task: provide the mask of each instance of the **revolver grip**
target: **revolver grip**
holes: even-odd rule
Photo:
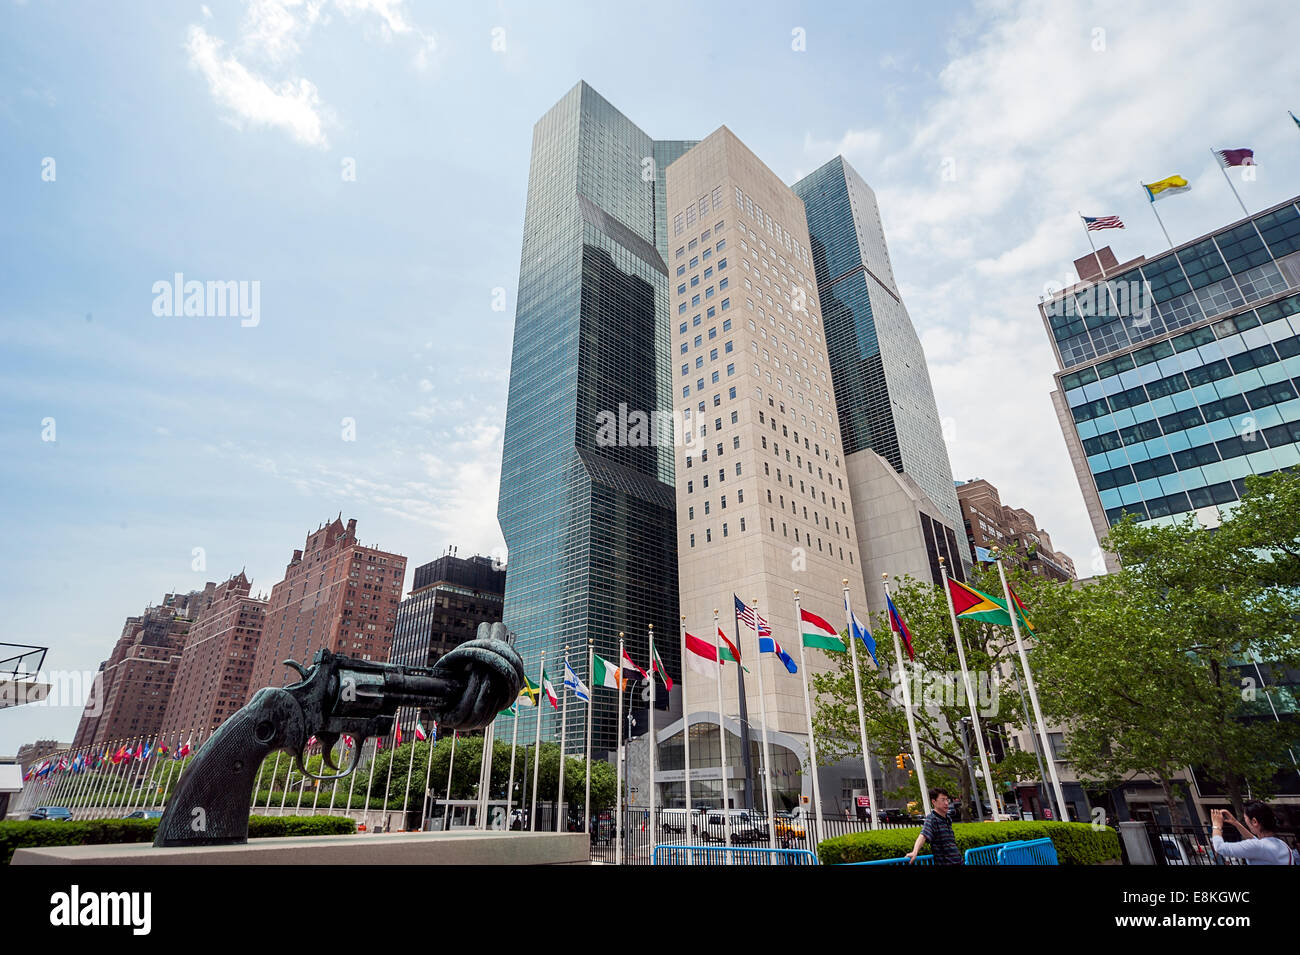
[[[252,793],[263,759],[274,750],[300,751],[307,736],[303,710],[291,693],[278,687],[261,689],[248,704],[228,719],[203,745],[184,772],[161,817],[154,842],[155,847],[244,844],[248,837],[248,821]]]

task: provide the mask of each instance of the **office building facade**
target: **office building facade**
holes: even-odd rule
[[[943,556],[959,580],[970,564],[946,446],[923,349],[895,281],[875,193],[852,167],[839,155],[791,187],[805,204],[814,270],[826,331],[826,346],[841,427],[861,552],[868,571],[868,600],[873,611],[884,605],[881,572],[939,582],[937,557]],[[892,478],[882,462],[902,477]]]
[[[506,572],[489,557],[477,556],[465,559],[447,553],[439,559],[416,567],[412,592],[399,604],[390,659],[393,663],[423,667],[432,666],[448,652],[476,636],[479,624],[501,621]],[[416,714],[404,709],[399,715],[405,735],[413,730]],[[431,728],[432,715],[422,711],[418,716],[427,730]]]
[[[401,555],[362,545],[357,539],[355,518],[344,524],[340,518],[307,535],[304,548],[294,550],[283,579],[272,587],[261,639],[249,683],[249,696],[266,686],[281,686],[298,681],[300,677],[282,664],[288,658],[308,666],[317,651],[324,648],[345,655],[383,662],[388,662],[407,560]]]
[[[1040,313],[1059,364],[1052,397],[1097,539],[1104,540],[1110,526],[1132,512],[1141,521],[1166,521],[1194,512],[1205,526],[1216,526],[1223,516],[1219,509],[1241,498],[1247,474],[1264,474],[1300,463],[1300,206],[1295,198],[1151,257],[1118,264],[1107,248],[1077,261],[1081,282],[1040,302]]]
[[[630,655],[647,664],[648,628],[674,636],[678,630],[677,569],[668,337],[668,277],[664,215],[664,168],[691,143],[653,140],[586,84],[580,82],[537,122],[533,136],[497,516],[509,550],[510,569],[504,596],[504,622],[514,631],[530,677],[537,682],[542,653],[558,687],[566,645],[578,671],[584,670],[589,639],[603,658],[617,660],[618,633],[626,632]],[[599,692],[594,703],[593,747],[598,751],[614,748],[616,716],[613,694]],[[676,641],[659,649],[671,674],[681,673]],[[543,738],[557,738],[560,716],[544,706]],[[569,719],[571,749],[585,733],[581,720]]]
[[[675,453],[681,611],[691,632],[710,640],[714,608],[721,610],[721,626],[734,633],[733,593],[757,607],[778,640],[797,660],[801,629],[795,613],[793,589],[799,588],[804,609],[843,625],[842,579],[860,604],[864,588],[832,378],[803,202],[726,127],[722,127],[669,166],[667,174],[673,337],[674,403],[684,436]],[[807,730],[802,683],[769,654],[758,655],[754,634],[741,628],[740,643],[751,670],[763,669],[767,726],[790,744],[774,746],[772,772],[777,808],[798,803],[804,779],[797,771],[805,752]],[[708,736],[708,712],[716,709],[714,683],[687,672],[684,678],[700,737]],[[692,777],[705,799],[721,796],[720,770],[711,765]],[[760,722],[758,673],[747,675],[748,717],[756,732]],[[735,713],[740,702],[733,678],[723,680],[723,710]],[[725,789],[734,805],[743,783],[734,764]],[[824,653],[811,651],[806,662],[812,674],[829,668]]]
[[[1074,561],[1067,555],[1054,549],[1048,532],[1039,527],[1033,514],[1022,508],[1013,508],[1002,504],[997,488],[983,478],[958,483],[957,496],[962,509],[967,539],[973,550],[980,548],[990,550],[995,547],[1005,553],[1016,552],[1022,565],[1033,574],[1062,582],[1076,580]]]

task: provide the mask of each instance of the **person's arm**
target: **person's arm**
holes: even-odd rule
[[[1222,810],[1222,821],[1232,824],[1242,835],[1244,839],[1249,840],[1258,838],[1245,824],[1238,820],[1227,810]]]
[[[1275,854],[1264,841],[1254,837],[1233,843],[1228,843],[1223,840],[1221,833],[1215,831],[1212,837],[1212,844],[1216,853],[1225,858],[1231,858],[1244,859],[1250,862],[1265,863],[1273,863]]]
[[[909,859],[909,864],[914,863],[916,857],[925,842],[930,838],[931,832],[931,818],[927,816],[921,831],[916,840],[912,851],[905,857]]]

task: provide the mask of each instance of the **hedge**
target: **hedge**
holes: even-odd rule
[[[960,823],[953,826],[954,835],[960,851],[980,846],[1022,840],[1051,837],[1061,865],[1091,865],[1121,858],[1117,831],[1109,828],[1094,829],[1090,824],[1053,821],[1008,821],[995,823]],[[903,857],[910,852],[920,831],[919,827],[853,833],[828,839],[818,845],[818,857],[823,864],[841,864]]]
[[[0,852],[6,865],[10,863],[15,849],[70,845],[90,845],[153,842],[159,819],[101,819],[95,820],[63,822],[44,820],[20,821],[0,821]],[[356,821],[344,816],[299,816],[271,817],[254,815],[249,820],[249,838],[310,836],[355,833]]]

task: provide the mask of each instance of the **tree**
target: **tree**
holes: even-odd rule
[[[1239,814],[1245,786],[1266,793],[1295,733],[1295,722],[1274,723],[1267,701],[1256,685],[1254,660],[1271,661],[1273,674],[1300,664],[1300,644],[1295,625],[1300,606],[1300,475],[1282,473],[1247,480],[1247,494],[1233,514],[1216,530],[1205,530],[1192,515],[1167,525],[1139,526],[1131,516],[1112,528],[1105,545],[1119,556],[1123,569],[1077,588],[1054,585],[1017,573],[1019,591],[1030,607],[1038,631],[1033,664],[1046,714],[1066,724],[1066,757],[1079,772],[1111,784],[1138,773],[1149,773],[1162,787],[1172,818],[1177,816],[1173,777],[1190,765],[1221,782]],[[1294,699],[1275,689],[1274,701],[1295,712]]]
[[[953,786],[973,819],[975,794],[971,788],[971,769],[962,746],[960,722],[969,712],[945,594],[940,588],[905,577],[890,590],[912,633],[916,664],[909,664],[915,722],[930,785]],[[879,613],[870,626],[876,637],[879,670],[860,646],[858,655],[867,735],[874,756],[883,762],[891,754],[912,752],[888,618]],[[847,653],[830,653],[833,670],[811,678],[810,684],[817,694],[814,723],[819,757],[825,763],[861,754],[851,655]],[[1003,696],[1000,672],[1005,664],[1011,664],[1015,646],[1007,647],[1010,630],[974,621],[962,621],[960,625],[981,724],[1019,725],[1019,711]],[[919,790],[919,777],[912,777],[911,785],[888,795],[915,800],[928,809],[928,797]],[[1001,584],[982,578],[972,584],[992,592]],[[972,744],[970,758],[978,770],[978,753]],[[1024,772],[1024,762],[1015,763],[1017,773]]]

